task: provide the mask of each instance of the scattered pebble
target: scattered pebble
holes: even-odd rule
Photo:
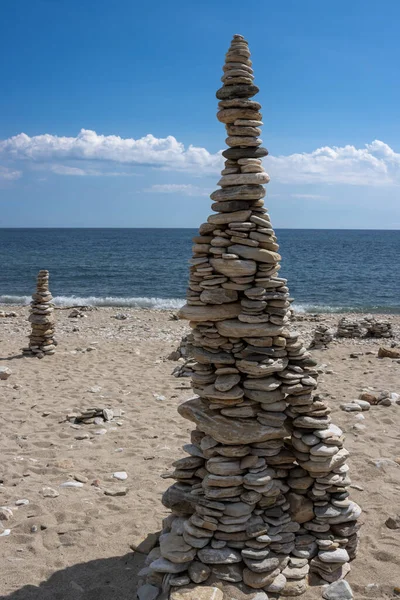
[[[10,535],[11,531],[10,529],[5,529],[0,533],[0,537],[4,537]]]
[[[11,519],[13,515],[13,513],[11,509],[5,506],[1,506],[3,507],[0,507],[0,521],[6,521]]]
[[[62,483],[58,486],[60,487],[65,488],[78,488],[83,487],[83,483],[82,483],[78,481],[68,481],[66,482]]]
[[[59,492],[56,490],[50,487],[46,487],[42,488],[42,493],[43,497],[46,497],[55,498],[59,496]]]
[[[8,367],[6,367],[0,366],[0,380],[7,380],[10,376],[12,373],[11,369]]]
[[[344,580],[339,580],[327,586],[323,589],[322,597],[326,600],[351,600],[354,598],[352,590],[348,582]]]
[[[28,505],[30,501],[27,499],[18,499],[20,500],[16,500],[15,503],[16,506],[23,506]]]
[[[400,515],[396,515],[394,516],[390,516],[385,522],[386,527],[387,527],[390,529],[400,529]]]
[[[124,471],[120,471],[122,472],[114,472],[113,475],[114,478],[123,481],[121,480],[125,480],[128,478],[128,474]]]
[[[114,489],[106,489],[104,490],[104,494],[108,496],[114,496],[112,497],[119,496],[124,496],[126,495],[128,491],[127,488],[118,488]]]
[[[87,477],[83,475],[78,473],[79,474],[74,474],[74,479],[78,482],[84,483],[83,484],[88,482],[88,478]]]
[[[357,484],[350,484],[350,488],[356,489],[356,490],[360,491],[364,491],[364,488],[361,486]]]

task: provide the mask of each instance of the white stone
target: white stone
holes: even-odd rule
[[[19,499],[15,501],[15,505],[18,506],[23,506],[28,505],[30,501],[27,499]]]
[[[84,484],[80,482],[76,481],[66,481],[68,482],[61,483],[59,487],[66,488],[79,488],[83,487]]]
[[[10,529],[5,529],[0,533],[0,537],[4,537],[10,535],[11,531]]]
[[[0,380],[7,380],[10,376],[12,373],[11,369],[7,367],[3,366],[0,366]]]

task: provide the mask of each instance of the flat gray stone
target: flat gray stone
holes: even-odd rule
[[[318,557],[322,562],[327,563],[344,563],[350,561],[349,556],[347,552],[344,548],[338,548],[331,551],[321,551],[318,553]]]
[[[154,561],[150,565],[150,569],[153,571],[163,573],[171,573],[173,574],[182,572],[188,569],[189,562],[183,563],[174,563],[164,558],[160,557]]]
[[[242,558],[240,552],[227,547],[221,549],[205,548],[198,551],[198,557],[200,561],[206,564],[230,564],[237,563],[241,562]]]
[[[328,586],[323,590],[322,597],[326,600],[352,600],[354,596],[351,588],[348,582],[344,580],[340,580],[333,583]]]
[[[178,317],[181,319],[185,319],[196,322],[207,321],[216,321],[230,319],[239,315],[242,309],[240,303],[228,303],[230,304],[200,306],[188,305],[183,306],[178,313]]]
[[[160,592],[159,588],[149,584],[146,584],[142,586],[137,590],[137,596],[138,600],[156,600]]]
[[[236,445],[241,444],[247,444],[281,438],[286,434],[286,430],[282,428],[266,426],[252,419],[232,419],[216,413],[216,411],[210,410],[207,404],[196,398],[183,403],[177,408],[180,415],[189,420],[196,423],[201,431],[210,435],[220,443]]]

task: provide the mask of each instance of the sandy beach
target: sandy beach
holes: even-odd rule
[[[7,307],[3,310],[15,310],[18,316],[0,319],[0,365],[12,369],[11,377],[0,382],[1,466],[0,505],[9,509],[0,529],[11,531],[0,538],[0,598],[9,600],[133,599],[138,576],[155,536],[168,512],[161,504],[161,494],[172,482],[161,475],[171,470],[171,462],[184,455],[181,446],[188,441],[191,424],[178,415],[176,407],[191,396],[189,378],[175,378],[171,373],[178,363],[167,358],[189,331],[188,324],[175,320],[173,311],[104,308],[86,312],[84,318],[68,319],[69,310],[56,310],[58,347],[55,355],[40,360],[20,355],[29,332],[28,307]],[[377,359],[379,345],[390,346],[391,341],[339,339],[332,342],[329,349],[313,351],[320,364],[319,392],[328,396],[334,420],[346,433],[346,446],[351,453],[352,498],[364,508],[361,549],[348,577],[357,599],[396,597],[393,591],[400,583],[400,530],[392,530],[385,526],[386,518],[398,514],[400,487],[400,405],[372,407],[367,413],[348,413],[341,410],[339,404],[358,397],[362,390],[400,392],[400,360]],[[88,407],[112,408],[118,416],[103,424],[74,424],[66,418]],[[308,343],[317,322],[336,327],[340,315],[302,315],[295,325]],[[400,339],[400,316],[384,316],[392,321],[397,343]],[[303,598],[307,600],[321,598],[321,588],[309,588]],[[112,475],[126,471],[127,479],[120,481]],[[128,317],[124,321],[114,317],[122,312]],[[62,487],[67,482],[74,482],[80,487]]]

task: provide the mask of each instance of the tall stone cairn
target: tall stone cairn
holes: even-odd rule
[[[41,359],[45,355],[49,355],[54,354],[55,350],[54,335],[54,315],[53,317],[54,308],[51,302],[53,298],[49,289],[49,272],[46,270],[41,270],[38,275],[36,292],[32,295],[32,299],[29,318],[32,328],[29,338],[29,351]]]
[[[343,431],[331,423],[330,408],[316,392],[317,380],[316,362],[305,348],[298,333],[288,329],[289,291],[285,279],[277,276],[280,258],[276,236],[263,201],[268,176],[262,167],[261,158],[268,154],[259,137],[262,124],[261,105],[250,99],[260,90],[254,85],[248,44],[241,35],[235,35],[226,56],[222,88],[216,93],[219,103],[218,120],[226,124],[228,149],[222,153],[226,160],[218,190],[211,194],[213,214],[201,225],[193,247],[187,303],[180,311],[180,317],[189,320],[193,333],[192,356],[196,362],[193,368],[192,386],[196,396],[178,407],[180,415],[196,424],[190,443],[183,447],[188,456],[175,462],[172,477],[177,481],[164,493],[163,502],[173,513],[165,520],[159,548],[153,551],[154,560],[147,569],[148,585],[176,587],[192,583],[225,588],[233,585],[266,593],[294,596],[301,595],[306,589],[311,571],[324,583],[342,579],[350,570],[349,561],[355,557],[361,508],[349,499],[348,451],[343,447]],[[180,593],[172,591],[170,598],[181,598]]]

